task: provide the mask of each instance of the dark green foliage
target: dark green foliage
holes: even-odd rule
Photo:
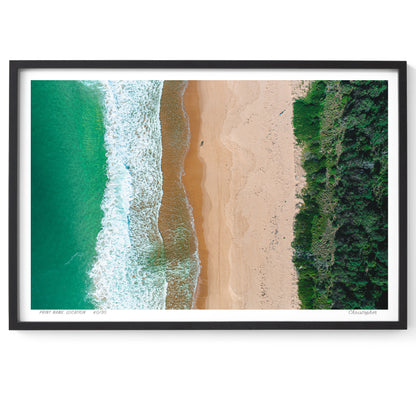
[[[336,309],[387,309],[387,192],[388,168],[387,147],[387,81],[320,81],[313,83],[306,97],[295,101],[293,123],[298,142],[303,148],[303,167],[306,173],[307,184],[302,193],[303,203],[296,217],[293,261],[298,270],[298,290],[302,308],[309,309],[331,308]]]
[[[320,128],[320,117],[322,110],[322,102],[325,97],[325,83],[321,81],[313,83],[313,84],[307,96],[303,99],[297,100],[294,104],[294,117],[293,122],[295,130],[295,135],[299,142],[308,142],[318,137]]]

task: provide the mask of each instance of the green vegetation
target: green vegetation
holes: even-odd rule
[[[303,201],[296,217],[293,260],[299,274],[298,291],[302,309],[387,309],[387,169],[388,165],[387,146],[387,81],[316,81],[311,84],[307,95],[294,103],[293,125],[298,144],[303,148],[303,165],[306,175],[306,185],[299,196]]]

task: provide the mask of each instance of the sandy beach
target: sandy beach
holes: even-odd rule
[[[184,97],[184,105],[190,121],[191,138],[190,147],[185,160],[185,173],[183,180],[189,200],[192,206],[198,240],[201,269],[194,306],[199,309],[299,309],[296,271],[292,262],[293,222],[299,200],[295,197],[303,185],[303,174],[300,164],[300,150],[295,144],[292,126],[292,101],[305,90],[300,81],[189,81]]]

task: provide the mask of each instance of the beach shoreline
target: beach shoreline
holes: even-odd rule
[[[200,115],[199,100],[196,81],[189,81],[183,95],[183,106],[188,118],[190,138],[187,152],[185,156],[184,165],[184,173],[182,179],[187,194],[188,200],[192,208],[192,212],[194,220],[194,225],[198,243],[198,251],[201,267],[193,303],[193,307],[197,309],[205,309],[205,300],[208,294],[207,266],[208,256],[203,230],[202,203],[202,185],[205,168],[204,163],[199,156],[198,146],[201,146],[198,142],[200,131]]]
[[[300,158],[301,152],[295,141],[292,124],[294,98],[304,91],[299,81],[189,81],[184,94],[184,107],[190,123],[190,145],[185,158],[183,182],[193,211],[201,269],[193,306],[197,309],[296,309],[300,308],[297,293],[297,275],[292,259],[293,223],[299,201],[297,196],[304,184]]]

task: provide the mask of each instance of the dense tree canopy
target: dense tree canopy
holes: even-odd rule
[[[303,164],[307,183],[300,196],[303,202],[296,217],[293,260],[298,272],[298,291],[302,309],[380,309],[387,308],[387,170],[388,166],[387,145],[388,134],[387,125],[387,81],[317,81],[312,83],[306,97],[295,100],[293,124],[298,143],[303,149]]]

